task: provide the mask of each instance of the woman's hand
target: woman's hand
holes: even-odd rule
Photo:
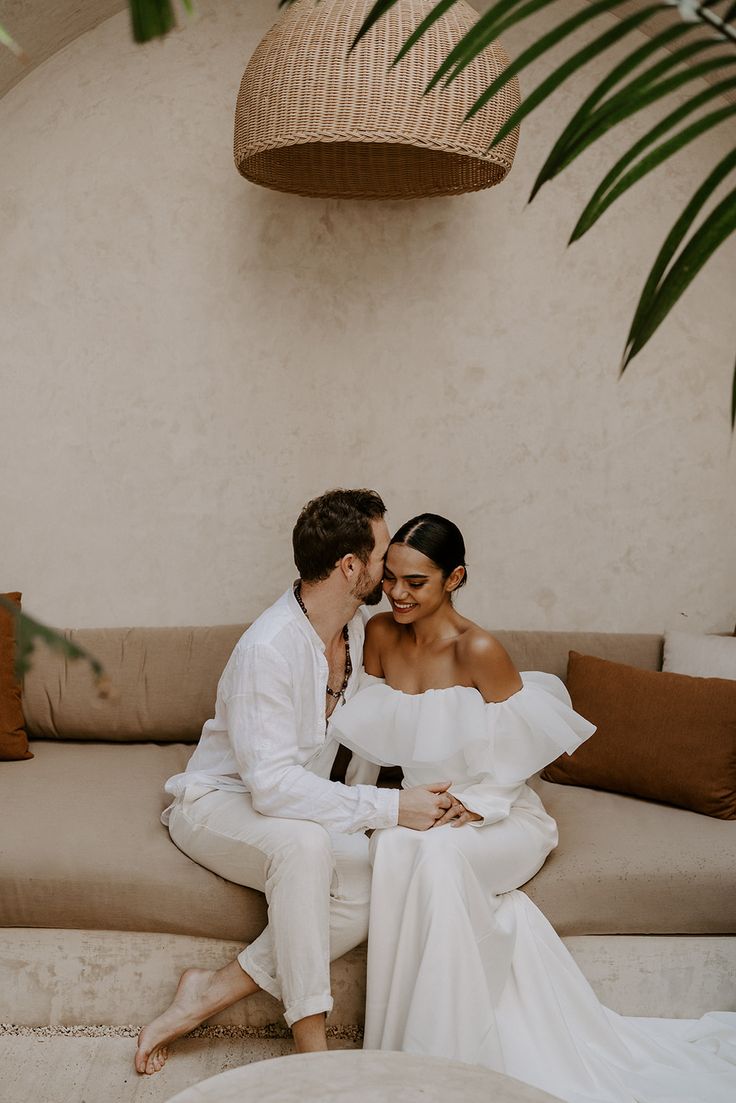
[[[448,793],[452,800],[452,804],[442,817],[436,820],[433,826],[437,827],[449,822],[454,827],[458,827],[469,822],[482,820],[482,816],[470,811],[455,797]]]

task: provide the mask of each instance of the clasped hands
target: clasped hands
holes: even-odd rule
[[[399,799],[399,825],[422,831],[449,823],[455,828],[469,822],[481,820],[482,817],[470,811],[455,797],[447,791],[452,783],[449,781],[409,788],[401,791]]]
[[[448,792],[446,792],[440,796],[440,813],[433,826],[437,827],[450,822],[453,827],[457,827],[468,822],[480,820],[482,817],[466,808],[458,799]]]

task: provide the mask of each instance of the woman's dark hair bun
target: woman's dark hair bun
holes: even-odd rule
[[[467,568],[465,560],[465,543],[459,528],[451,521],[439,515],[431,513],[424,513],[409,520],[398,529],[391,540],[391,544],[404,544],[422,553],[441,570],[445,579],[458,566],[465,568],[464,576],[455,588],[457,590],[467,582]]]

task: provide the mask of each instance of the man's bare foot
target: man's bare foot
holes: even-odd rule
[[[201,1011],[214,971],[198,969],[188,969],[181,976],[173,1001],[167,1010],[142,1029],[138,1037],[138,1047],[135,1057],[135,1069],[142,1074],[151,1074],[160,1070],[168,1056],[167,1047],[169,1043],[187,1033],[201,1023],[207,1012],[203,1015]]]
[[[141,1030],[134,1062],[137,1073],[149,1075],[159,1071],[163,1066],[168,1056],[168,1044],[194,1029],[210,1016],[230,1006],[240,999],[257,991],[259,987],[235,960],[220,970],[188,969],[182,974],[173,1000],[168,1009]]]

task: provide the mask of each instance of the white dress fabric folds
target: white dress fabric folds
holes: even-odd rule
[[[389,687],[383,680],[364,675],[358,693],[333,715],[332,727],[340,741],[371,763],[402,766],[405,786],[452,780],[451,792],[483,819],[457,828],[447,825],[420,833],[399,826],[374,831],[370,844],[373,875],[369,933],[365,1047],[439,1056],[485,1066],[531,1084],[571,1103],[736,1103],[736,1013],[713,1012],[699,1020],[623,1018],[601,1004],[554,929],[520,888],[538,871],[557,842],[557,827],[525,780],[563,752],[572,753],[596,728],[573,710],[565,685],[552,674],[522,671],[523,688],[503,702],[487,704],[475,688],[457,687],[410,695]]]

